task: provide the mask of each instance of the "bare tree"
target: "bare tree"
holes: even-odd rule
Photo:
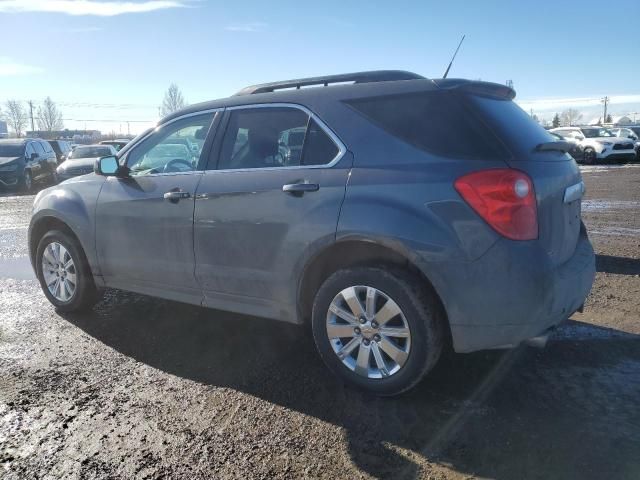
[[[163,117],[183,108],[187,105],[181,92],[177,85],[173,82],[165,93],[164,98],[162,104],[160,108],[160,115]]]
[[[42,106],[38,107],[38,120],[37,118],[38,127],[41,131],[50,132],[62,130],[64,127],[62,118],[62,114],[58,109],[55,103],[51,99],[49,96],[44,101]]]
[[[577,110],[573,109],[567,109],[560,114],[560,119],[562,126],[573,126],[581,120],[583,115]]]
[[[21,102],[14,100],[8,100],[6,103],[7,112],[4,116],[17,137],[22,136],[23,130],[27,124],[28,116]]]

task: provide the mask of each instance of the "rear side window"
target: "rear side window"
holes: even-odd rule
[[[459,158],[479,158],[486,159],[503,158],[507,156],[505,149],[487,127],[482,124],[462,102],[458,96],[449,92],[425,92],[352,100],[347,103],[370,120],[394,136],[420,149],[443,156]]]

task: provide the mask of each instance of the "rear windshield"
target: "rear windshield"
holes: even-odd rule
[[[112,154],[112,150],[108,147],[89,146],[87,147],[77,147],[71,155],[70,159],[90,158],[108,156]]]
[[[0,157],[15,157],[23,155],[24,151],[24,144],[0,144]]]
[[[541,143],[559,140],[550,134],[515,103],[510,100],[474,95],[470,95],[469,97],[474,105],[476,105],[484,118],[486,118],[492,128],[510,145],[516,145],[521,149],[531,150]]]
[[[472,113],[463,103],[459,96],[450,92],[435,91],[351,100],[347,103],[386,131],[400,139],[420,149],[443,156],[459,158],[477,158],[486,159],[505,158],[508,154],[494,135]]]

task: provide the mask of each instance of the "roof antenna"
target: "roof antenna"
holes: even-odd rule
[[[463,36],[459,43],[449,64],[443,76],[443,78],[447,78],[447,76],[460,47],[464,40],[466,35],[463,35]]]

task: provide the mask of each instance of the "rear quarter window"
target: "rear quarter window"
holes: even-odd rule
[[[392,135],[422,150],[446,157],[472,159],[502,159],[508,157],[509,153],[495,136],[464,103],[463,99],[455,93],[442,91],[434,91],[350,100],[346,103],[377,125]]]
[[[513,101],[499,98],[474,95],[469,95],[470,101],[476,106],[483,117],[487,120],[489,124],[508,145],[526,150],[532,150],[541,143],[558,141],[533,119]],[[567,136],[569,132],[557,131],[562,136]]]

